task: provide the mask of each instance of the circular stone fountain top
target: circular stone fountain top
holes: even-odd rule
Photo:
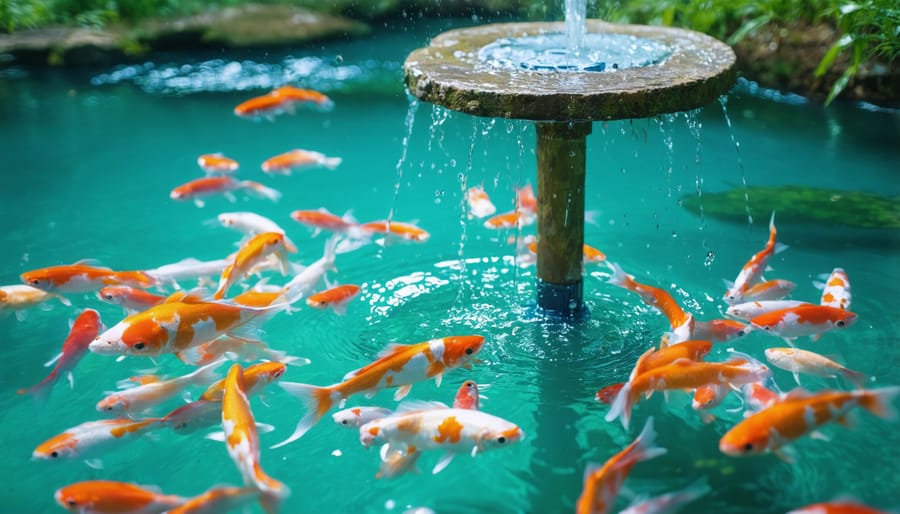
[[[497,55],[508,55],[495,51],[499,41],[532,40],[536,37],[563,33],[565,29],[563,22],[496,24],[448,31],[434,38],[429,46],[411,52],[404,65],[405,79],[408,89],[419,99],[472,115],[548,121],[609,120],[648,117],[663,113],[690,110],[709,103],[729,89],[735,81],[735,55],[729,46],[709,36],[688,30],[652,26],[611,24],[598,20],[587,20],[586,35],[616,35],[650,43],[653,56],[644,62],[637,61],[620,67],[615,63],[599,62],[595,65],[573,69],[545,69],[527,64],[516,66],[513,60],[496,59]]]

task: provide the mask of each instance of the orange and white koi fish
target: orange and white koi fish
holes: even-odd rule
[[[334,102],[325,95],[317,91],[297,88],[289,86],[284,86],[275,89],[266,95],[255,97],[240,104],[234,109],[234,114],[240,117],[255,118],[264,117],[273,121],[275,116],[286,112],[294,114],[296,104],[307,105],[321,111],[327,111],[333,108]]]
[[[121,418],[115,419],[86,422],[71,428],[39,445],[32,454],[33,458],[45,460],[56,459],[85,458],[99,453],[118,443],[133,440],[139,435],[162,426],[162,418],[154,418],[139,420]]]
[[[336,424],[347,427],[357,428],[375,419],[382,418],[394,413],[389,409],[378,407],[351,407],[332,414],[332,419]]]
[[[757,382],[755,383],[745,384],[742,388],[742,392],[746,405],[750,411],[760,411],[769,407],[781,399],[779,393],[771,390],[761,383]]]
[[[224,270],[230,263],[230,259],[221,259],[209,261],[202,261],[192,258],[187,258],[175,263],[164,265],[154,269],[146,270],[146,273],[158,281],[159,284],[171,286],[177,289],[181,288],[179,281],[190,280],[197,280],[202,283],[207,281],[214,277],[218,278]]]
[[[236,171],[239,167],[239,163],[233,159],[227,157],[220,153],[214,153],[212,154],[204,154],[198,157],[197,162],[200,168],[207,174],[230,174]]]
[[[271,174],[291,175],[294,170],[321,168],[332,170],[336,169],[342,162],[342,158],[338,157],[329,157],[322,153],[313,151],[298,149],[292,150],[275,156],[265,160],[261,166],[263,172]]]
[[[664,494],[635,503],[618,514],[673,514],[686,504],[694,501],[705,495],[711,490],[707,483],[701,479],[681,490],[676,492]]]
[[[279,363],[300,366],[310,363],[309,359],[291,356],[285,352],[271,349],[263,341],[254,341],[226,336],[176,353],[176,357],[184,363],[195,366],[204,366],[222,358],[250,362],[262,359]],[[245,380],[248,372],[249,368],[245,370]],[[234,299],[239,304],[238,300],[242,294]]]
[[[346,314],[347,306],[360,292],[360,287],[355,285],[344,284],[310,296],[306,300],[308,306],[319,309],[325,309],[332,308],[336,314],[341,315]]]
[[[606,254],[594,247],[584,244],[583,247],[583,261],[585,264],[589,264],[605,262],[606,258]],[[523,237],[521,241],[531,255],[532,259],[537,255],[538,247],[537,238],[531,235]],[[523,257],[520,251],[520,259]]]
[[[186,500],[179,506],[166,512],[166,514],[220,514],[248,504],[260,498],[260,491],[254,487],[243,487],[219,486],[211,489],[195,497]]]
[[[753,255],[750,260],[746,263],[733,283],[728,283],[728,289],[723,297],[726,303],[731,304],[739,303],[743,301],[743,295],[748,288],[758,282],[764,273],[770,258],[774,255],[786,250],[788,247],[781,243],[776,243],[776,230],[774,222],[775,213],[773,212],[770,219],[769,228],[769,238],[764,249]]]
[[[280,379],[286,371],[286,364],[278,362],[262,362],[244,368],[242,372],[245,391],[248,395],[259,394],[271,383]],[[200,400],[209,401],[221,401],[226,383],[226,379],[222,379],[209,386],[200,398]]]
[[[46,364],[50,366],[55,360],[56,365],[49,375],[39,383],[31,388],[18,390],[18,394],[32,394],[39,403],[43,403],[49,395],[53,387],[61,376],[67,376],[71,387],[73,384],[72,371],[88,350],[88,346],[96,337],[102,325],[98,312],[92,309],[85,309],[75,320],[70,331],[63,344],[61,353]]]
[[[67,306],[71,306],[71,302],[63,296],[45,291],[37,288],[26,285],[10,285],[8,286],[0,286],[0,315],[4,314],[9,310],[14,311],[17,319],[22,322],[26,317],[26,309],[39,305],[52,298],[57,298],[62,303]]]
[[[385,478],[393,478],[409,472],[414,472],[418,473],[419,469],[417,465],[418,459],[421,456],[422,452],[412,445],[402,448],[393,448],[386,444],[382,453],[379,470],[376,474],[376,479]]]
[[[288,100],[293,103],[297,103],[306,104],[319,110],[324,111],[330,110],[334,107],[334,103],[329,97],[322,93],[314,90],[297,88],[290,86],[283,86],[273,90],[271,94],[275,95]]]
[[[831,330],[849,327],[857,321],[857,314],[839,308],[810,304],[778,310],[757,316],[750,320],[753,327],[758,330],[787,339],[791,339],[803,336],[810,336],[813,341],[817,341],[823,333]]]
[[[236,200],[231,191],[243,190],[275,202],[281,198],[282,194],[278,191],[253,181],[246,180],[240,181],[228,176],[213,176],[194,180],[181,185],[173,189],[170,194],[170,198],[174,200],[192,200],[197,207],[202,207],[206,204],[201,198],[219,194],[223,194],[233,204]]]
[[[537,215],[538,204],[532,185],[528,184],[524,187],[516,189],[517,205],[517,210],[533,215]]]
[[[693,338],[710,340],[714,342],[728,342],[746,335],[753,330],[750,325],[736,321],[727,319],[713,319],[715,320],[703,321],[695,320],[692,335]]]
[[[162,494],[152,489],[129,483],[103,480],[76,482],[56,490],[54,497],[57,503],[65,509],[78,514],[158,514],[168,511],[184,503],[188,499],[178,496]]]
[[[96,404],[96,410],[102,412],[131,415],[146,410],[163,402],[179,394],[190,385],[207,385],[218,379],[215,369],[224,361],[217,361],[183,376],[168,380],[156,380],[110,394]]]
[[[820,282],[813,282],[816,287],[823,290],[820,303],[822,305],[849,310],[852,298],[850,282],[846,272],[841,268],[835,268],[827,277],[824,283]]]
[[[233,284],[248,275],[251,269],[264,259],[275,254],[281,263],[282,273],[286,275],[290,268],[290,264],[287,259],[288,248],[286,248],[284,234],[276,232],[266,232],[255,236],[242,246],[233,259],[231,264],[224,270],[221,276],[218,289],[213,296],[214,299],[222,299]]]
[[[164,296],[153,294],[143,290],[127,286],[107,286],[100,289],[96,296],[101,300],[108,303],[121,306],[130,313],[139,312],[160,304],[166,300]]]
[[[491,229],[496,229],[519,228],[533,224],[536,220],[536,216],[530,212],[522,210],[518,210],[493,216],[484,222],[484,227]]]
[[[860,503],[851,499],[840,499],[829,502],[818,503],[809,505],[795,509],[786,514],[890,514],[886,511],[878,510]]]
[[[777,452],[786,444],[815,430],[819,427],[832,421],[846,423],[846,415],[858,405],[883,418],[896,419],[896,414],[891,403],[900,392],[899,386],[885,388],[845,392],[841,391],[827,391],[810,394],[800,389],[791,392],[786,397],[767,408],[743,420],[726,433],[720,440],[719,448],[724,454],[732,456],[740,456],[770,452]]]
[[[298,423],[293,434],[286,440],[273,447],[279,447],[298,439],[338,402],[360,393],[370,396],[385,388],[398,387],[394,397],[398,401],[406,396],[414,383],[434,378],[439,386],[445,370],[460,367],[470,369],[475,357],[484,345],[484,337],[476,335],[444,337],[412,345],[391,344],[378,354],[378,359],[365,367],[347,373],[341,383],[323,387],[297,383],[281,382],[281,387],[299,399],[306,409],[306,413]]]
[[[291,218],[300,223],[314,229],[312,235],[314,237],[324,230],[356,239],[368,239],[372,234],[361,229],[359,224],[353,216],[351,211],[347,211],[343,216],[338,216],[323,208],[317,210],[296,210],[290,213]]]
[[[217,400],[196,400],[173,410],[162,419],[165,424],[174,431],[183,435],[191,433],[199,429],[213,426],[221,423],[221,409],[222,411],[221,399]]]
[[[109,268],[88,265],[79,262],[75,264],[48,267],[26,272],[21,275],[21,280],[30,286],[47,292],[62,293],[80,293],[96,291],[107,285],[124,285],[141,288],[148,288],[157,285],[157,281],[143,271],[114,271]]]
[[[670,364],[680,359],[686,359],[692,361],[700,361],[712,350],[712,342],[708,340],[690,340],[672,345],[665,345],[661,344],[659,350],[648,349],[638,360],[630,375],[629,380],[633,380],[637,377],[648,371]]]
[[[225,441],[229,454],[242,476],[245,484],[256,487],[262,494],[261,502],[269,513],[277,510],[277,505],[291,493],[285,484],[268,476],[260,466],[260,455],[257,428],[249,403],[241,366],[235,363],[230,369],[225,380],[222,408],[222,423]]]
[[[649,370],[637,375],[623,386],[612,405],[605,419],[609,422],[621,416],[623,424],[627,429],[632,408],[644,394],[649,395],[656,391],[679,389],[694,389],[711,384],[722,384],[734,387],[748,383],[763,380],[771,375],[769,368],[747,356],[723,363],[698,362],[687,359],[680,359],[670,364]]]
[[[835,378],[839,375],[844,377],[851,381],[859,387],[863,387],[866,378],[865,374],[848,369],[834,361],[814,352],[793,348],[769,348],[765,350],[766,359],[776,367],[792,372],[799,386],[799,374],[808,374],[828,378]]]
[[[584,483],[583,490],[576,503],[576,514],[606,514],[613,506],[620,489],[635,464],[657,457],[666,453],[666,449],[655,446],[656,433],[653,426],[653,418],[649,417],[641,433],[632,443],[608,460],[601,466],[594,464],[588,465],[584,474]]]
[[[438,402],[407,402],[400,405],[396,413],[386,417],[376,419],[360,427],[360,443],[367,448],[377,444],[384,445],[381,454],[385,455],[393,448],[413,448],[417,451],[441,449],[446,452],[433,469],[431,474],[437,474],[447,466],[458,453],[467,453],[473,455],[495,448],[505,447],[524,439],[525,435],[521,428],[506,420],[477,410],[452,408]]]
[[[697,388],[694,392],[692,400],[692,408],[695,410],[709,410],[719,405],[728,395],[731,391],[730,386],[723,384],[708,384]]]
[[[480,403],[478,386],[476,382],[472,380],[466,380],[460,387],[457,392],[452,405],[453,408],[480,410]]]
[[[803,305],[809,305],[808,302],[793,300],[771,300],[767,301],[755,301],[732,305],[726,310],[726,315],[742,320],[748,321],[760,315],[779,310],[796,307]]]
[[[232,228],[242,233],[248,239],[259,234],[269,232],[280,233],[285,235],[285,246],[287,250],[293,253],[297,251],[297,247],[286,235],[285,230],[276,223],[270,219],[252,212],[227,212],[222,213],[217,216],[218,221],[225,227]]]
[[[789,295],[797,285],[789,280],[777,279],[758,283],[748,287],[741,293],[740,302],[762,301],[779,300]]]
[[[257,335],[257,325],[269,316],[285,308],[288,304],[280,303],[264,308],[253,308],[222,302],[205,301],[192,295],[179,297],[176,293],[164,303],[142,312],[129,316],[97,337],[88,347],[92,352],[104,355],[156,356],[166,353],[173,353],[214,340],[224,335],[254,339]]]
[[[469,217],[482,218],[492,215],[496,212],[496,208],[482,186],[475,186],[468,189],[465,197],[469,207]]]
[[[626,383],[617,383],[604,387],[596,392],[595,397],[595,401],[599,401],[606,404],[611,404],[622,388]]]
[[[365,223],[359,226],[361,230],[370,233],[379,233],[384,234],[392,238],[398,238],[405,240],[419,242],[423,242],[428,240],[430,236],[428,232],[410,223],[383,220]]]
[[[693,330],[694,320],[692,315],[686,312],[668,292],[659,288],[639,283],[634,280],[633,276],[629,275],[616,263],[609,263],[614,275],[607,281],[612,284],[629,290],[638,294],[645,303],[661,311],[668,319],[673,332],[670,343],[675,344],[690,339]]]

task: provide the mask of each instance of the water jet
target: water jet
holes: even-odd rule
[[[708,36],[688,30],[649,26],[613,24],[597,20],[584,20],[584,1],[573,8],[567,5],[567,21],[493,24],[449,31],[436,36],[427,47],[414,50],[404,62],[405,83],[417,99],[476,116],[533,120],[537,128],[538,208],[537,303],[546,311],[577,319],[584,314],[582,278],[582,248],[584,237],[584,213],[586,140],[595,121],[641,118],[698,108],[714,100],[729,89],[735,81],[735,55],[729,46]]]

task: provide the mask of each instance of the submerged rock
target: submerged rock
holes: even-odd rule
[[[779,186],[775,187],[760,187],[738,188],[723,192],[684,195],[681,199],[681,204],[690,211],[699,214],[702,207],[703,215],[731,222],[747,223],[747,204],[745,193],[749,199],[749,209],[752,216],[766,218],[775,210],[777,222],[815,224],[872,229],[900,229],[900,197],[890,198],[860,191],[847,191],[797,186]]]

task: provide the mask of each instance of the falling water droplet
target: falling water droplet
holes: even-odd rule
[[[458,162],[454,159],[450,159],[449,164],[450,167],[456,167],[457,163]]]
[[[343,56],[339,54],[335,57],[335,61],[337,64],[341,64],[345,61],[344,60]]]
[[[704,264],[708,269],[712,265],[715,259],[715,254],[712,250],[708,251],[705,259],[704,260]]]

